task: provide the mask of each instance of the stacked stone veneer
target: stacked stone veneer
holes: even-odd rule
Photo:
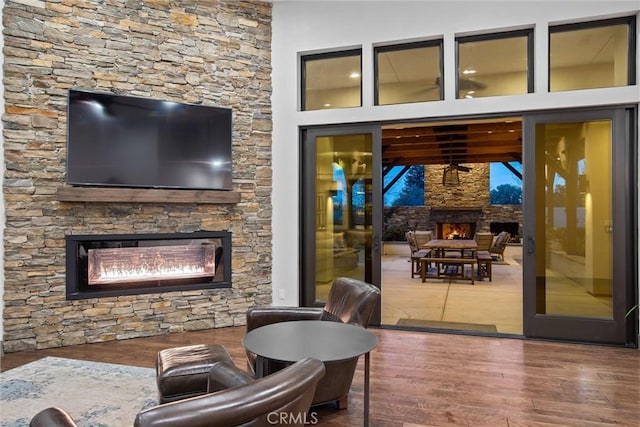
[[[443,208],[480,208],[489,204],[490,199],[489,190],[489,163],[482,164],[464,164],[471,169],[469,172],[459,171],[460,185],[454,186],[446,186],[442,185],[442,180],[444,165],[432,165],[425,167],[425,200],[430,208],[434,209]]]
[[[6,212],[3,350],[7,352],[122,339],[243,324],[247,307],[271,302],[271,83],[270,78],[271,4],[258,1],[147,0],[143,1],[98,0],[74,1],[6,0],[4,8],[4,93],[6,110],[3,119],[5,175],[3,187]],[[77,88],[233,108],[233,168],[234,190],[241,193],[240,204],[202,204],[144,203],[58,202],[55,191],[65,183],[67,89]],[[232,288],[65,301],[65,234],[113,234],[190,232],[199,230],[228,230],[233,233]]]
[[[470,172],[459,172],[460,186],[442,186],[443,165],[425,166],[425,206],[403,207],[389,207],[384,209],[385,228],[399,230],[401,235],[404,230],[431,230],[436,232],[436,222],[475,222],[477,231],[490,231],[490,223],[495,222],[517,222],[522,228],[523,214],[522,205],[490,205],[489,174],[490,164],[464,164],[472,168]]]

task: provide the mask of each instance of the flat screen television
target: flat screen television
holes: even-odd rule
[[[227,108],[189,104],[153,99],[94,92],[73,89],[68,92],[67,157],[67,183],[73,185],[190,189],[232,190],[232,110]]]

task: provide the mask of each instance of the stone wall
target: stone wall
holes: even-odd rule
[[[444,165],[432,165],[425,167],[425,200],[429,207],[434,208],[478,208],[489,204],[489,163],[483,164],[464,164],[471,169],[469,172],[459,171],[460,185],[454,186],[446,186],[442,185],[442,178]]]
[[[117,0],[57,1],[21,0],[5,2],[3,11],[5,44],[4,55],[5,113],[3,117],[6,173],[3,186],[6,212],[3,352],[9,352],[130,338],[243,324],[248,306],[271,303],[271,85],[270,76],[271,4],[258,1],[170,1],[166,0],[124,1]],[[60,202],[55,193],[65,182],[67,90],[71,88],[92,90],[233,108],[233,170],[234,190],[242,194],[239,204],[194,204],[150,203]],[[227,230],[233,232],[232,288],[69,301],[65,300],[65,234],[114,234],[191,232],[199,230]]]
[[[522,205],[490,205],[489,178],[489,163],[486,164],[464,164],[472,169],[468,172],[460,172],[460,186],[442,186],[442,177],[444,165],[425,166],[425,206],[395,207],[388,207],[384,209],[384,226],[386,231],[387,240],[393,240],[393,236],[402,235],[408,230],[430,230],[435,232],[435,224],[444,218],[448,221],[456,217],[459,222],[476,222],[476,231],[490,231],[490,223],[495,222],[518,222],[521,234],[523,219]]]

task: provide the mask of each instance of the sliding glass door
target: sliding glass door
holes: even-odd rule
[[[524,287],[524,332],[525,336],[604,343],[623,344],[633,342],[634,320],[624,315],[633,303],[635,280],[634,245],[638,238],[632,219],[636,188],[633,178],[635,151],[632,147],[631,113],[622,108],[618,109],[565,113],[525,115],[525,152]]]
[[[302,180],[302,245],[301,249],[303,282],[301,292],[302,306],[310,306],[322,304],[334,279],[341,276],[355,278],[380,286],[380,243],[381,213],[380,168],[375,166],[380,164],[380,159],[373,147],[379,146],[380,135],[379,126],[341,126],[304,130],[302,140],[303,165]],[[372,323],[379,323],[379,309]]]

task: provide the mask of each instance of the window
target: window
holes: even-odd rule
[[[509,204],[522,205],[522,164],[519,162],[509,162],[508,164],[493,162],[490,165],[490,200],[491,204],[504,205]]]
[[[414,43],[410,44],[380,47],[375,48],[374,55],[375,60],[374,67],[376,84],[375,91],[375,105],[381,105],[443,100],[442,73],[442,40],[438,41]]]
[[[357,107],[362,105],[361,75],[362,71],[361,58],[361,49],[326,54],[309,55],[301,57],[302,75],[301,81],[302,87],[302,98],[301,107],[303,111],[334,108]]]
[[[336,186],[329,191],[333,201],[333,225],[343,225],[343,219],[344,211],[347,206],[346,199],[348,195],[346,179],[343,167],[339,164],[334,162],[332,165],[333,169],[333,185]]]
[[[365,227],[366,225],[367,195],[368,197],[366,181],[364,178],[359,178],[352,184],[351,202],[353,218],[352,219],[352,227]]]
[[[393,166],[388,172],[384,174],[384,207],[399,206],[425,206],[424,170],[424,166],[420,165],[415,165],[410,167],[400,166]]]
[[[523,94],[533,92],[533,30],[518,31],[477,36],[460,37],[456,39],[458,67],[456,98],[472,98],[492,96]]]
[[[549,28],[549,91],[560,91],[621,86],[634,84],[635,76],[635,40],[632,36],[635,32],[635,19],[628,18],[558,26]]]

